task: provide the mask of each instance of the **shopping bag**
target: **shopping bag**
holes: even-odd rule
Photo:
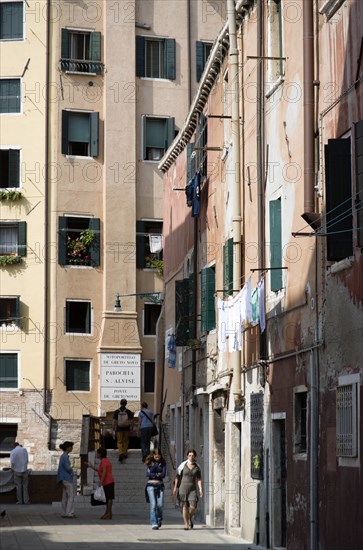
[[[104,490],[102,486],[98,486],[94,493],[94,499],[104,503],[106,502],[106,498]]]

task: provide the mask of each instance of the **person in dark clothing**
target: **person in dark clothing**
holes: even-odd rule
[[[126,398],[120,401],[120,407],[114,412],[112,425],[113,429],[116,434],[118,451],[119,453],[119,462],[123,459],[128,457],[128,451],[131,423],[134,413],[126,408],[127,402]]]
[[[154,449],[152,453],[145,459],[147,483],[146,490],[148,501],[150,505],[150,522],[152,529],[158,529],[162,526],[164,495],[164,485],[163,480],[166,474],[166,464],[159,449]]]
[[[153,423],[153,412],[148,409],[148,404],[144,401],[141,406],[142,407],[140,411],[138,416],[139,422],[138,430],[141,441],[142,461],[145,462],[146,457],[150,454],[150,443],[152,435]]]

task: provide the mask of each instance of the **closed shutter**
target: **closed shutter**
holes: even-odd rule
[[[215,305],[215,267],[210,267],[202,269],[201,274],[201,328],[202,332],[213,330],[216,326]]]
[[[4,353],[0,355],[0,388],[17,388],[18,384],[18,358],[17,354],[13,353]]]
[[[355,144],[356,166],[356,196],[355,203],[357,215],[357,242],[358,246],[363,247],[363,119],[355,125]]]
[[[175,80],[176,76],[176,71],[175,48],[175,39],[165,39],[165,72],[166,78],[171,80]]]
[[[22,257],[26,256],[27,254],[26,232],[26,222],[18,222],[18,255]]]
[[[20,79],[0,79],[0,113],[20,113]]]
[[[204,46],[203,42],[197,40],[196,45],[196,79],[198,83],[203,73],[205,63],[204,56]]]
[[[333,261],[338,261],[352,255],[353,254],[352,233],[353,226],[352,209],[351,168],[351,141],[349,137],[346,139],[330,139],[325,149],[326,196],[326,220],[327,246],[327,259]]]
[[[175,137],[175,121],[174,117],[170,117],[166,119],[166,143],[165,150],[168,149],[168,148],[174,139]]]
[[[19,327],[21,326],[21,318],[20,320],[21,314],[21,309],[20,298],[18,295],[15,300],[15,317],[16,317],[15,321],[15,325]]]
[[[188,311],[189,329],[188,331],[189,335],[189,339],[196,338],[196,328],[195,305],[195,298],[196,300],[195,291],[195,278],[194,274],[190,274],[188,281]]]
[[[99,112],[95,112],[90,114],[90,156],[95,157],[97,157],[99,153]]]
[[[90,35],[90,60],[93,61],[101,61],[101,33],[99,32],[91,32]]]
[[[4,4],[0,5],[0,39],[5,40],[18,40],[23,38],[23,2],[17,2],[13,3],[9,2],[5,2]]]
[[[281,223],[281,199],[270,201],[270,267],[275,268],[282,266],[282,246]],[[272,269],[270,272],[271,290],[276,292],[282,288],[282,269]]]
[[[145,77],[145,38],[141,36],[136,36],[136,76],[141,77]]]
[[[67,263],[67,217],[59,217],[58,220],[58,261],[59,265],[66,265]]]
[[[146,222],[138,220],[136,223],[136,267],[141,269],[146,267],[146,262],[145,257],[146,255],[146,238],[145,234],[146,228]]]
[[[224,296],[233,295],[233,240],[231,237],[226,243],[223,247],[223,280]]]
[[[62,154],[67,155],[69,150],[68,147],[68,141],[69,143],[68,136],[69,116],[69,111],[63,110],[62,111],[62,151],[61,149]]]
[[[100,265],[100,220],[97,218],[90,218],[89,223],[89,229],[94,231],[94,238],[90,246],[90,255],[91,267],[95,267]]]
[[[183,279],[185,280],[175,282],[175,342],[176,346],[185,346],[190,338],[189,333],[188,303],[189,285],[189,279]]]
[[[70,34],[68,30],[66,29],[62,29],[61,32],[61,58],[64,59],[69,59],[70,57]]]
[[[8,179],[8,187],[19,187],[20,183],[20,150],[14,150],[10,149],[9,152],[9,158],[8,156],[9,161]]]

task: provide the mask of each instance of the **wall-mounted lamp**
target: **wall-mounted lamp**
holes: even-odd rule
[[[118,293],[117,292],[114,307],[114,311],[117,312],[121,312],[122,307],[121,309],[120,294]]]

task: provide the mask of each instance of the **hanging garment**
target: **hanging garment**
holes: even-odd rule
[[[218,349],[221,353],[226,351],[226,323],[227,319],[225,309],[225,303],[222,299],[218,299],[217,305],[218,311]]]
[[[193,179],[193,191],[192,212],[192,217],[198,217],[200,212],[200,174],[198,173]]]
[[[162,251],[163,247],[163,236],[161,235],[149,235],[149,242],[150,252],[153,253],[157,253]]]
[[[252,312],[251,326],[255,326],[257,325],[259,321],[258,300],[259,294],[259,290],[257,286],[256,287],[252,292],[251,298]]]
[[[259,306],[259,318],[261,334],[263,333],[266,327],[265,312],[265,301],[264,282],[264,278],[261,278],[261,279],[258,284],[258,288],[259,298],[258,302]]]

